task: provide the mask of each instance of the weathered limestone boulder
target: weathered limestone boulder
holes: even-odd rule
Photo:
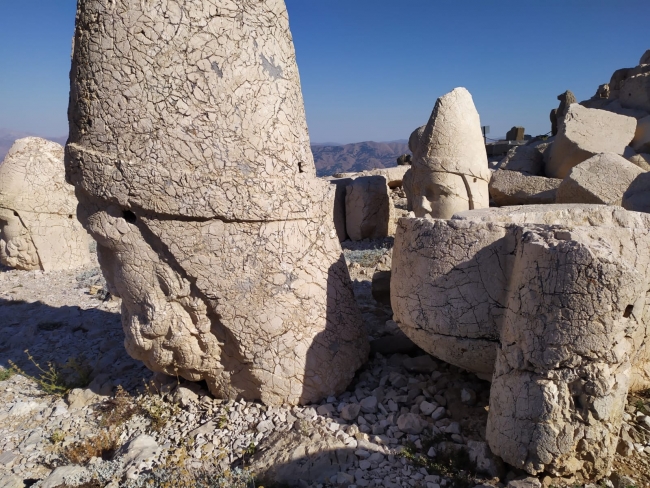
[[[563,181],[559,179],[547,178],[539,176],[529,176],[516,171],[498,170],[492,174],[492,178],[489,185],[490,196],[497,206],[542,204],[546,204],[555,203],[557,189]]]
[[[524,140],[525,132],[525,128],[523,127],[518,126],[514,126],[507,132],[506,136],[506,140],[518,141],[522,141]]]
[[[618,99],[623,107],[643,110],[650,113],[650,69],[647,69],[637,74],[633,74],[626,79],[622,84],[618,95]]]
[[[448,218],[456,212],[471,209],[489,207],[488,184],[490,176],[484,143],[481,131],[479,117],[470,94],[465,88],[457,88],[438,99],[430,119],[421,136],[417,136],[417,131],[411,136],[413,155],[413,160],[408,181],[404,186],[410,206],[418,217],[429,215],[434,218]]]
[[[650,384],[650,351],[647,345],[650,311],[645,305],[650,287],[650,215],[599,205],[547,205],[484,209],[459,213],[450,220],[400,219],[392,259],[391,299],[395,320],[406,334],[428,353],[492,380],[487,436],[491,450],[508,463],[534,474],[543,471],[560,475],[578,472],[593,478],[607,473],[615,451],[628,389],[641,389]]]
[[[594,156],[572,168],[566,178],[562,181],[557,190],[557,203],[579,203],[613,205],[622,205],[623,195],[634,180],[639,174],[644,173],[642,169],[617,154],[609,153],[602,153]]]
[[[553,109],[550,114],[550,118],[552,127],[551,132],[553,137],[557,135],[563,124],[570,105],[577,102],[574,94],[569,89],[556,97],[560,102],[560,103],[557,109]]]
[[[369,349],[332,219],[335,187],[315,177],[294,50],[284,3],[270,0],[247,2],[189,0],[183,3],[86,0],[79,3],[71,75],[70,136],[66,151],[66,178],[76,186],[81,221],[98,242],[98,258],[112,293],[121,297],[126,351],[155,371],[207,382],[212,393],[220,397],[258,399],[268,404],[309,403],[343,390],[366,358]]]
[[[527,146],[518,146],[509,150],[507,154],[501,161],[498,168],[504,170],[516,171],[527,175],[536,176],[542,175],[544,170],[543,151],[544,147],[538,149],[539,146]]]
[[[379,238],[394,234],[395,209],[389,194],[387,179],[383,176],[364,176],[354,179],[346,188],[345,208],[346,212],[346,230],[350,239],[354,241]]]
[[[589,109],[577,104],[572,104],[569,108],[564,121],[552,146],[550,156],[545,168],[546,176],[556,178],[564,178],[573,167],[597,154],[608,152],[622,155],[629,143],[633,139],[636,127],[636,120],[632,118],[597,109]]]
[[[650,153],[650,116],[647,116],[638,120],[634,138],[631,143],[631,145],[637,153]]]
[[[24,270],[41,269],[47,271],[73,269],[90,263],[89,236],[76,218],[77,201],[73,187],[65,182],[63,155],[63,147],[53,142],[34,137],[28,137],[15,142],[0,165],[0,262],[8,266]]]

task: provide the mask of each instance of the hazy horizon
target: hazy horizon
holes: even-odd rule
[[[491,126],[491,137],[504,134],[514,125],[524,126],[528,135],[544,134],[550,130],[549,111],[558,105],[557,95],[570,88],[579,101],[590,98],[600,84],[608,82],[614,70],[635,65],[650,43],[643,29],[630,29],[625,19],[649,17],[650,1],[628,0],[616,5],[617,22],[612,19],[610,4],[598,1],[576,0],[569,2],[550,0],[542,6],[511,1],[494,2],[405,0],[398,5],[387,0],[286,0],[301,79],[310,136],[313,144],[398,141],[406,139],[414,129],[427,122],[437,98],[458,86],[465,86],[472,94],[483,124]],[[0,20],[0,99],[0,128],[58,138],[66,135],[71,41],[73,35],[76,0],[5,2]]]

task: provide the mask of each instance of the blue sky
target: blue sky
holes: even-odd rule
[[[549,132],[548,112],[557,104],[556,95],[570,88],[580,100],[591,97],[599,84],[607,82],[615,69],[636,65],[643,52],[650,47],[647,20],[650,16],[650,0],[622,0],[618,2],[595,0],[497,1],[471,0],[286,0],[296,49],[312,142],[355,142],[367,140],[384,141],[406,138],[415,127],[426,123],[437,98],[457,86],[465,86],[472,93],[483,124],[491,125],[491,135],[503,135],[512,125],[523,125],[532,135]],[[47,136],[59,136],[67,133],[68,76],[76,0],[0,0],[0,127]]]

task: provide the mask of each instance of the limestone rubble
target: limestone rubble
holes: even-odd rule
[[[294,51],[284,2],[271,1],[235,3],[219,0],[191,0],[182,4],[154,0],[147,3],[86,0],[78,8],[71,79],[70,136],[66,151],[67,179],[76,186],[81,221],[98,243],[98,256],[112,293],[123,298],[122,315],[127,351],[153,370],[194,380],[206,380],[215,396],[259,399],[269,404],[306,403],[343,390],[367,357],[368,347],[333,223],[334,187],[315,178]]]

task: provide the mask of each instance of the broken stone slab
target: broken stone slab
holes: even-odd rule
[[[79,5],[74,46],[69,116],[71,129],[66,151],[66,178],[77,187],[80,220],[98,242],[98,257],[111,293],[122,298],[122,318],[127,352],[155,371],[196,381],[205,380],[212,393],[218,397],[260,400],[268,404],[311,403],[344,390],[366,358],[369,348],[332,218],[336,188],[317,177],[310,148],[294,48],[284,2],[213,2],[212,11],[193,1],[181,7],[148,2],[107,3],[101,0],[86,0]]]
[[[498,170],[493,173],[489,186],[490,195],[496,206],[521,205],[544,204],[555,203],[557,189],[563,181],[559,179],[547,178],[539,176],[530,176],[516,171],[502,170]]]
[[[631,143],[631,145],[637,153],[650,153],[650,116],[647,116],[638,120],[634,138]]]
[[[77,201],[73,187],[65,182],[64,154],[63,147],[53,142],[34,137],[27,137],[15,142],[0,165],[0,262],[8,266],[23,270],[40,269],[46,271],[75,269],[90,264],[90,238],[77,219],[76,214]]]
[[[603,205],[539,205],[475,210],[456,214],[452,220],[400,219],[394,247],[391,292],[395,320],[407,335],[428,353],[492,380],[487,440],[492,451],[506,462],[534,474],[544,470],[558,475],[579,472],[592,478],[607,472],[614,454],[628,390],[639,390],[649,384],[647,334],[650,313],[644,308],[650,277],[648,264],[650,245],[650,216]]]
[[[419,130],[411,136],[410,142],[414,151],[411,169],[406,173],[404,186],[409,204],[417,217],[449,218],[456,212],[489,206],[488,184],[490,177],[486,152],[479,117],[470,94],[465,88],[458,88],[438,99],[428,123],[420,137]]]
[[[573,167],[597,154],[607,152],[622,155],[633,138],[636,127],[636,119],[602,110],[586,108],[578,104],[572,104],[568,109],[564,124],[562,125],[552,146],[548,161],[545,167],[546,177],[565,178]]]
[[[506,134],[506,140],[521,141],[525,140],[524,139],[525,133],[525,128],[523,127],[517,126],[513,126]]]
[[[356,178],[346,186],[346,197],[345,201],[346,217],[346,231],[351,240],[355,241],[380,238],[394,234],[395,209],[390,196],[386,178],[382,176],[365,176]]]
[[[614,205],[621,206],[624,193],[637,176],[643,173],[642,169],[617,154],[609,153],[602,153],[594,156],[572,168],[566,178],[562,180],[557,191],[557,203],[576,203]]]

